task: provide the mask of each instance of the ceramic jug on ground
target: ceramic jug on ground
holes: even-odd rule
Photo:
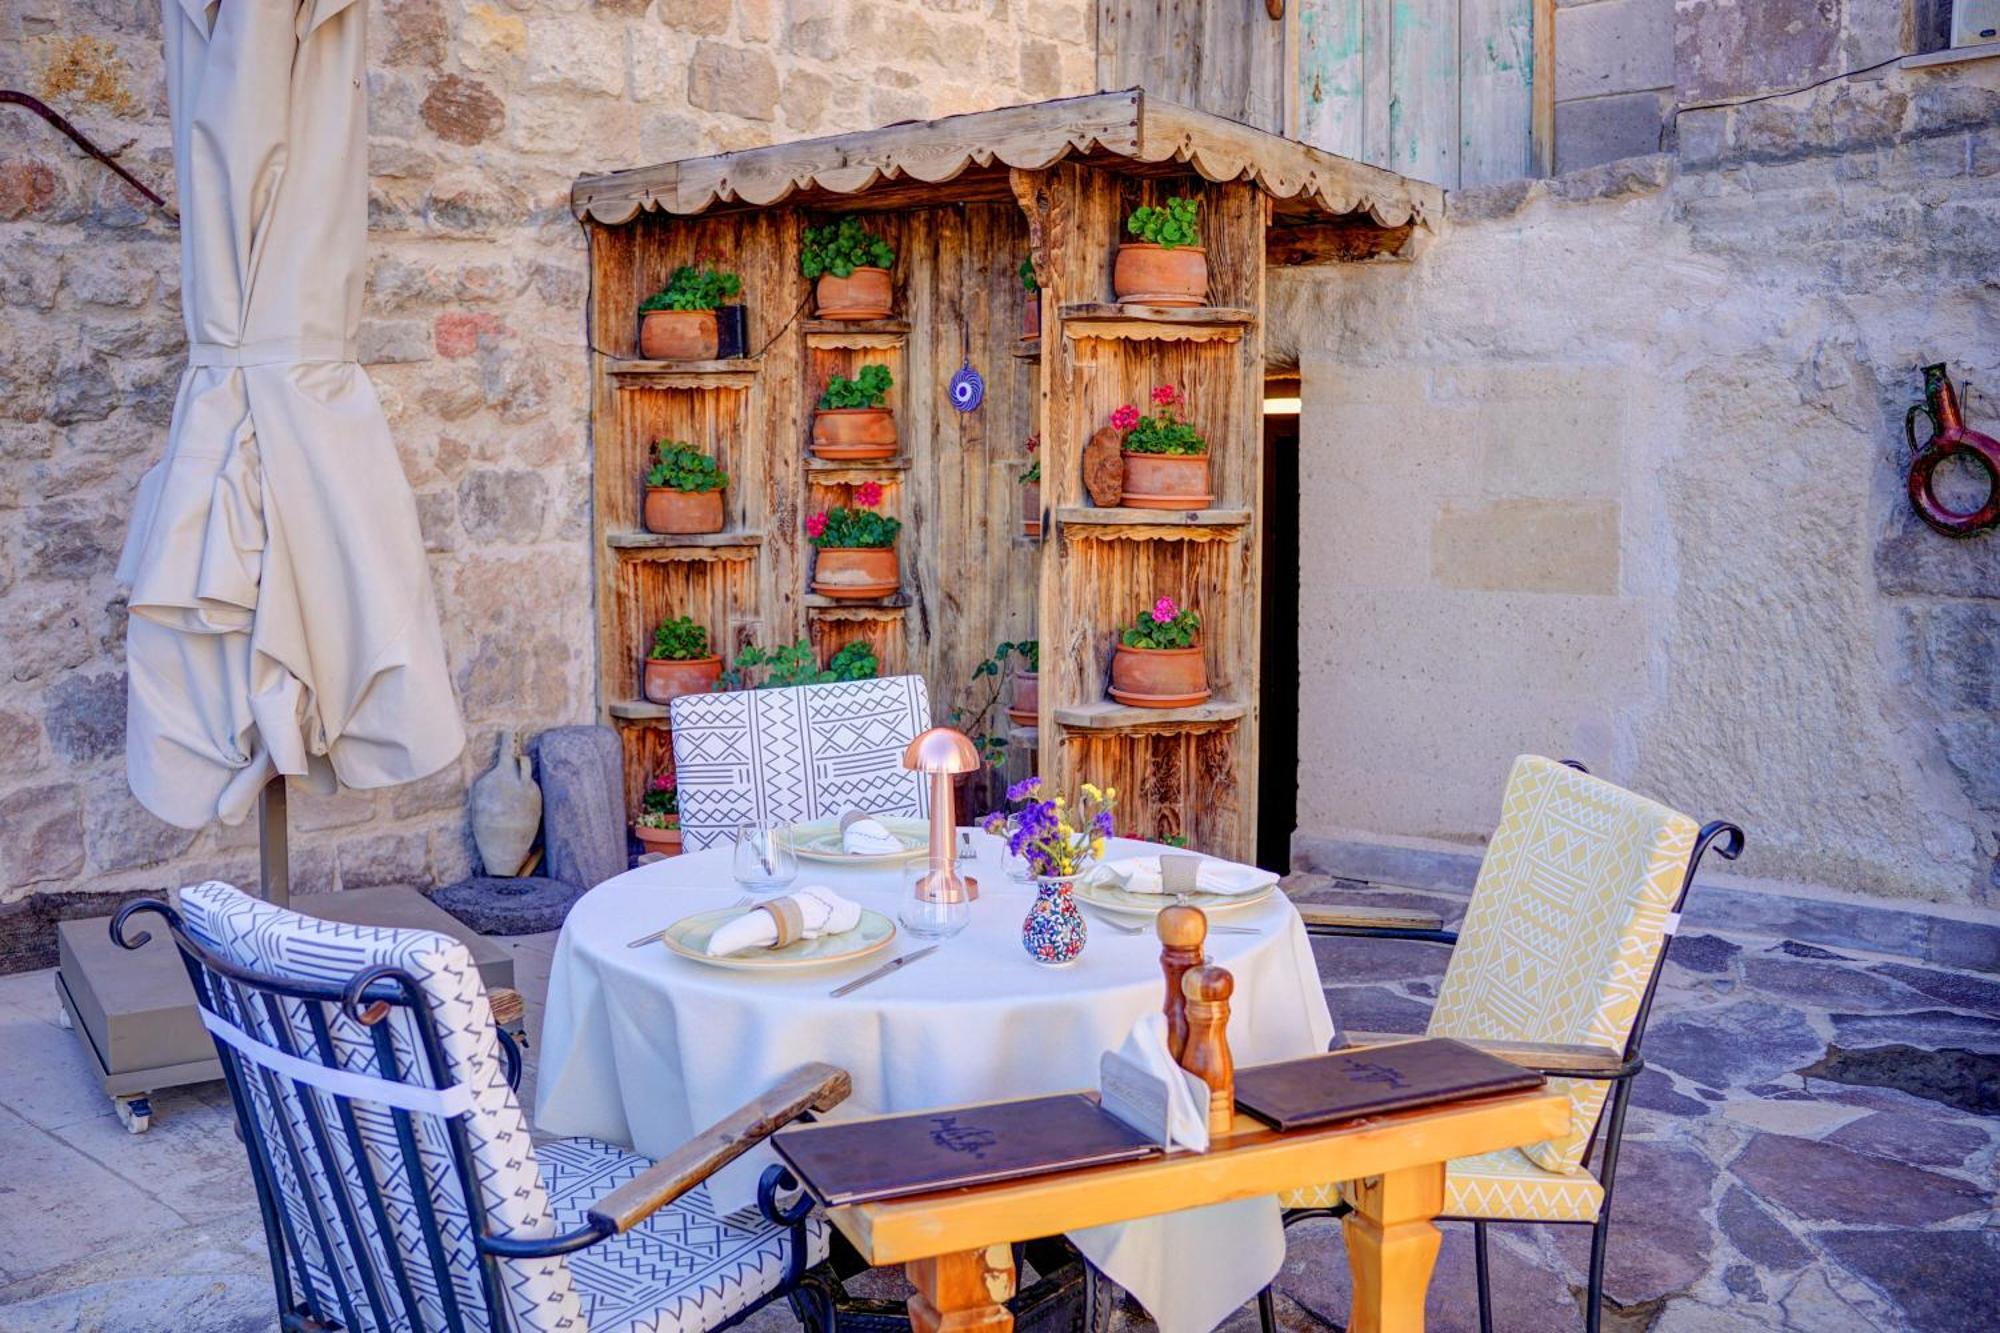
[[[521,752],[517,734],[511,729],[501,732],[496,765],[474,783],[471,792],[471,820],[475,843],[487,875],[509,878],[517,874],[528,855],[540,825],[543,803],[542,794],[533,777],[530,759]]]

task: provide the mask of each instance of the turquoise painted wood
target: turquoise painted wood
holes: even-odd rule
[[[1523,177],[1532,173],[1534,0],[1297,0],[1299,135],[1310,144],[1451,188]]]

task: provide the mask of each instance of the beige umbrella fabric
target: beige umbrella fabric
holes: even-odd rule
[[[164,456],[142,480],[118,576],[131,587],[128,632],[128,776],[134,794],[159,817],[185,827],[242,820],[272,776],[303,778],[319,789],[391,786],[431,774],[457,757],[465,741],[449,677],[414,501],[378,401],[355,353],[365,272],[367,187],[365,3],[351,1],[163,0],[170,102],[181,215],[183,311],[190,343]]]

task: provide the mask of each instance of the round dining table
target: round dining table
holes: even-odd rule
[[[571,908],[555,951],[540,1039],[535,1120],[541,1134],[593,1136],[658,1159],[801,1065],[821,1060],[849,1071],[854,1091],[832,1117],[904,1112],[1096,1087],[1102,1053],[1122,1045],[1138,1018],[1161,1009],[1164,993],[1157,938],[1144,917],[1087,915],[1089,936],[1079,959],[1056,968],[1035,962],[1021,945],[1021,928],[1035,886],[1010,876],[1003,842],[976,830],[961,869],[979,880],[967,927],[932,953],[842,996],[831,992],[886,962],[932,942],[899,932],[888,948],[854,960],[799,969],[739,970],[680,956],[659,940],[632,944],[690,914],[743,901],[726,846],[646,863],[589,891]],[[1227,1038],[1238,1066],[1326,1051],[1335,1033],[1308,940],[1296,911],[1280,890],[1257,902],[1213,912],[1210,923],[1248,932],[1210,934],[1206,953],[1236,978]],[[802,859],[792,889],[819,883],[894,920],[907,894],[907,866],[854,866]],[[1144,1222],[1117,1229],[1144,1263],[1099,1264],[1149,1306],[1174,1301],[1147,1273],[1171,1273],[1173,1256],[1137,1240]],[[712,1205],[724,1213],[753,1203],[757,1177],[773,1158],[767,1147],[722,1170],[708,1183]],[[1106,858],[1159,854],[1158,845],[1114,839]],[[1207,1326],[1166,1317],[1163,1328]]]

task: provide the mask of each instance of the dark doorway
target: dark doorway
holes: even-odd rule
[[[1290,840],[1297,820],[1299,670],[1297,657],[1299,602],[1299,382],[1295,379],[1268,380],[1265,405],[1261,551],[1262,561],[1260,656],[1257,864],[1282,873],[1290,869]]]

